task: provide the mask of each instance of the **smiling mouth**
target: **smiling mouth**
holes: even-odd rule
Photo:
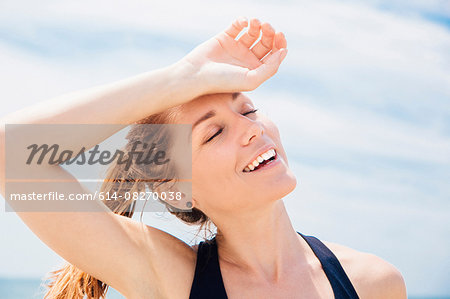
[[[249,164],[244,168],[243,172],[253,172],[258,170],[271,163],[277,158],[277,153],[275,149],[271,149],[257,157],[253,162]]]

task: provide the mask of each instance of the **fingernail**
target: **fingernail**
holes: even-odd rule
[[[281,49],[280,50],[280,61],[281,61],[286,57],[287,53],[288,50],[285,48]]]
[[[238,20],[240,24],[244,25],[244,27],[248,26],[248,20],[247,18],[242,16],[243,17],[239,17]]]

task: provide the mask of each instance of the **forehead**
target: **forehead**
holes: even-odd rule
[[[182,105],[181,106],[177,115],[176,122],[183,123],[191,123],[195,122],[198,118],[207,112],[211,110],[217,110],[222,108],[227,107],[227,104],[237,103],[241,103],[246,101],[251,103],[251,100],[245,95],[241,93],[221,93],[219,94],[214,94],[204,95],[194,99]]]

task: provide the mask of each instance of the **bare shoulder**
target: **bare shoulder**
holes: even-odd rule
[[[191,246],[175,236],[157,228],[141,223],[129,218],[117,215],[127,233],[135,242],[138,248],[139,255],[131,256],[128,258],[139,261],[139,266],[133,269],[133,281],[134,290],[133,297],[142,298],[150,296],[155,297],[159,297],[178,298],[184,296],[190,289],[194,273],[196,258],[196,254]]]
[[[337,257],[352,283],[360,298],[375,299],[381,298],[386,299],[393,298],[398,299],[407,298],[406,286],[402,275],[398,269],[390,263],[375,255],[370,253],[358,251],[349,247],[332,242],[322,241]]]

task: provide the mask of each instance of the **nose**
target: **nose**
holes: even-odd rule
[[[242,129],[244,133],[243,132],[242,140],[242,144],[245,145],[252,143],[256,139],[263,134],[264,134],[264,129],[262,125],[259,121],[255,121],[247,118],[242,125],[243,125]]]

